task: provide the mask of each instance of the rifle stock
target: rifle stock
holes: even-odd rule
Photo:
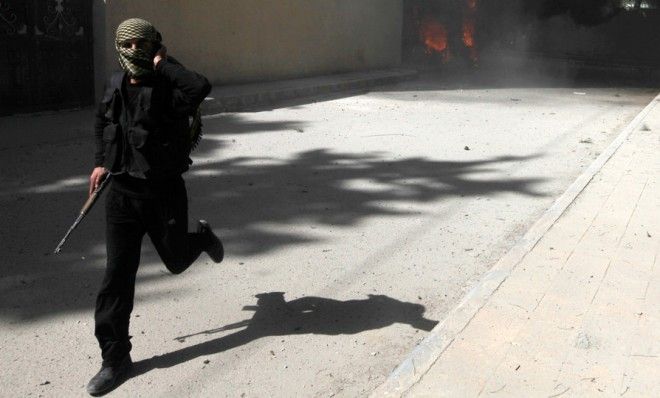
[[[70,235],[86,215],[91,209],[109,181],[111,177],[109,173],[106,177],[93,192],[86,201],[80,211],[78,216],[72,225],[66,233],[54,251],[55,254],[60,253],[61,249]]]

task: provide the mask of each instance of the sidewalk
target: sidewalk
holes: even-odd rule
[[[660,268],[657,263],[660,244],[660,108],[657,98],[647,107],[649,111],[619,148],[564,213],[509,273],[487,298],[469,297],[438,328],[446,330],[442,337],[437,330],[423,349],[424,342],[373,396],[448,397],[502,396],[511,397],[552,397],[617,396],[660,397]],[[481,300],[482,307],[473,310],[464,323],[459,322],[463,312]],[[438,347],[434,358],[428,358],[431,344]],[[412,370],[404,376],[406,362]],[[424,370],[424,361],[432,366]],[[457,331],[449,337],[447,330]]]
[[[418,73],[414,70],[394,68],[390,69],[355,72],[295,79],[220,86],[215,86],[202,107],[204,115],[223,112],[237,112],[258,106],[273,106],[287,100],[305,98],[326,94],[356,90],[364,90],[379,85],[389,84],[416,78]]]

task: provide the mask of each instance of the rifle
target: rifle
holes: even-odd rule
[[[91,209],[96,201],[97,200],[110,179],[110,173],[106,177],[93,192],[89,197],[83,206],[77,218],[69,229],[66,233],[63,238],[55,249],[54,254],[60,253],[62,247],[68,238],[69,236],[82,220]]]

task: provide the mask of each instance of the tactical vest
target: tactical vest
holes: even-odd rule
[[[126,75],[122,71],[113,74],[102,101],[106,108],[105,116],[109,123],[102,133],[105,149],[104,167],[112,174],[120,174],[127,173],[136,178],[165,179],[179,175],[187,170],[192,162],[189,156],[191,148],[189,136],[189,124],[187,115],[175,115],[168,105],[171,104],[171,90],[155,81],[153,87],[142,86],[130,112],[122,85]]]

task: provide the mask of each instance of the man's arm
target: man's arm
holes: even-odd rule
[[[156,72],[167,79],[174,86],[173,99],[173,106],[174,110],[183,114],[190,115],[195,112],[199,105],[210,92],[212,87],[208,80],[203,76],[195,72],[188,70],[182,65],[175,60],[167,56],[165,47],[162,47],[155,56],[154,63]]]
[[[102,100],[98,107],[95,116],[94,130],[95,146],[94,166],[97,167],[102,166],[104,162],[105,148],[103,138],[103,132],[105,128],[111,123],[105,116],[107,105]]]
[[[95,116],[94,131],[95,145],[94,168],[90,176],[89,183],[89,195],[91,195],[101,182],[107,171],[103,166],[104,161],[105,149],[103,138],[103,132],[106,126],[108,126],[110,122],[105,116],[106,108],[107,106],[102,100],[97,109]]]

